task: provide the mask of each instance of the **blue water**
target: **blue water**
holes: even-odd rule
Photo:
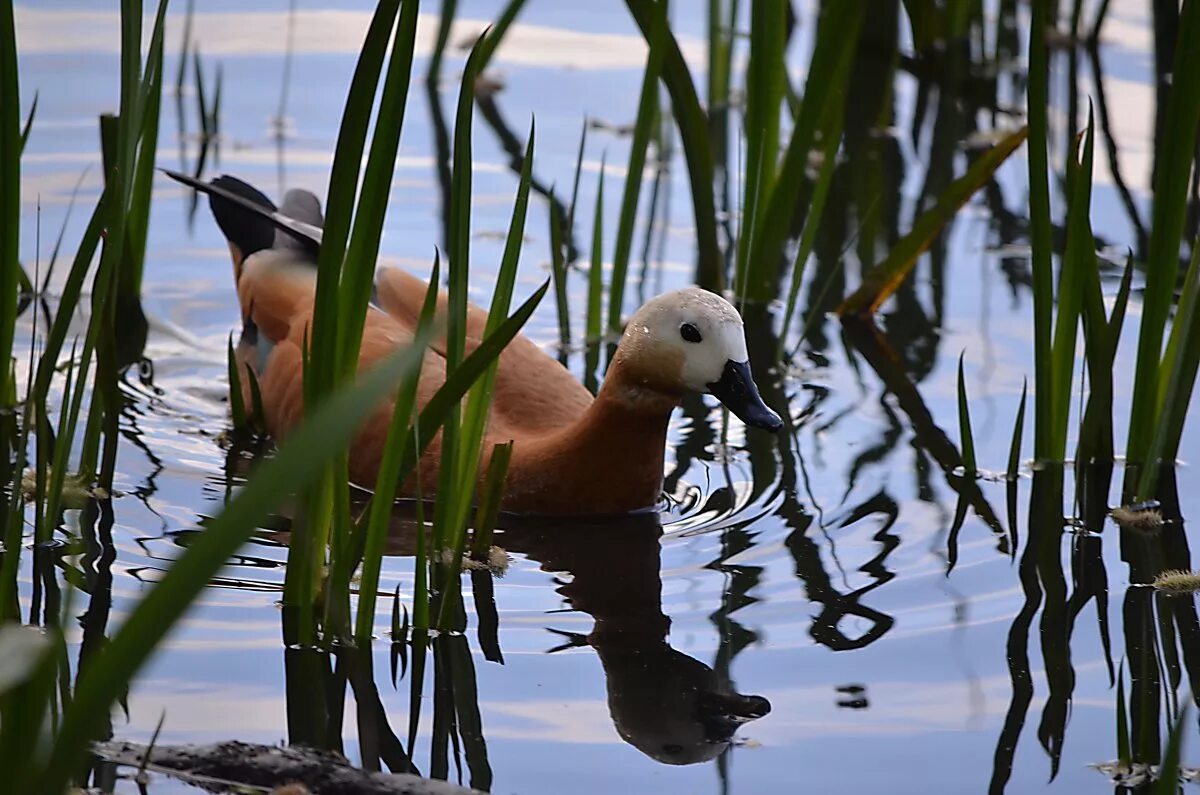
[[[1007,643],[1025,596],[1004,540],[971,511],[958,535],[957,564],[947,573],[947,544],[957,496],[928,450],[930,433],[841,334],[839,321],[817,313],[786,332],[795,343],[806,320],[814,327],[794,368],[775,379],[798,430],[783,444],[746,437],[736,421],[721,444],[721,414],[710,400],[693,402],[673,420],[667,467],[679,504],[664,513],[661,545],[623,547],[619,536],[598,543],[594,554],[611,565],[611,578],[579,552],[562,557],[515,548],[508,574],[494,583],[504,665],[485,661],[469,628],[494,793],[961,792],[986,789],[1013,694]],[[203,205],[189,223],[187,194],[165,178],[156,178],[145,280],[152,388],[132,381],[114,500],[111,632],[232,486],[220,433],[228,428],[224,342],[238,320],[224,242]],[[1023,383],[1032,376],[1031,293],[1011,275],[1028,257],[997,233],[995,211],[976,197],[948,230],[940,266],[927,254],[914,274],[909,306],[886,306],[881,325],[937,428],[957,447],[956,360],[963,351],[980,468],[1002,473]],[[347,13],[317,18],[315,3],[302,1],[286,113],[291,133],[278,152],[270,128],[280,102],[288,3],[263,2],[248,16],[241,3],[200,0],[196,28],[208,87],[222,69],[221,158],[206,174],[233,173],[276,195],[282,185],[324,192],[337,126],[368,4],[328,0],[320,7]],[[204,594],[135,683],[113,726],[116,738],[146,741],[165,712],[160,743],[289,739],[279,607],[286,548],[265,530]],[[24,165],[23,261],[44,258],[65,216],[72,187],[86,167],[62,255],[68,257],[101,187],[95,118],[117,104],[115,11],[79,1],[18,6],[23,108],[36,91],[40,102]],[[535,175],[567,195],[583,118],[628,125],[636,112],[643,50],[623,4],[532,2],[512,31],[533,37],[499,51],[491,71],[504,82],[496,102],[521,142],[536,117]],[[1131,578],[1113,524],[1096,537],[1060,536],[1069,593],[1072,546],[1097,545],[1107,577],[1108,604],[1084,603],[1069,641],[1074,684],[1057,773],[1037,734],[1049,690],[1036,616],[1027,643],[1033,692],[1017,741],[1006,792],[1093,792],[1110,785],[1087,765],[1115,758],[1114,704],[1098,620],[1106,618],[1114,661],[1126,654],[1121,605]],[[423,84],[413,81],[381,259],[425,275],[442,240],[433,130]],[[1148,9],[1113,0],[1114,32],[1103,46],[1108,90],[1135,200],[1147,215],[1151,119],[1129,111],[1153,99]],[[673,698],[692,666],[683,656],[715,670],[731,689],[770,701],[770,713],[741,726],[721,758],[688,765],[664,765],[638,746],[662,756],[696,731],[696,714]],[[476,112],[471,296],[488,300],[517,181],[497,137]],[[627,635],[668,615],[670,654],[655,643],[637,647],[632,663],[608,646],[610,668],[589,645],[548,653],[570,633],[592,633],[595,617],[570,606],[558,589],[572,579],[603,612],[630,587],[647,593],[618,616]],[[642,283],[626,292],[627,311],[658,290],[690,283],[695,249],[686,170],[678,152],[669,163],[669,226]],[[628,140],[595,128],[589,132],[577,217],[590,220],[600,162],[606,156],[606,249],[612,249]],[[914,142],[910,130],[918,81],[901,73],[892,127],[905,172],[897,199],[908,220],[924,179],[931,130]],[[1118,252],[1136,241],[1099,151],[1094,227]],[[548,276],[547,202],[531,202],[518,293],[527,295]],[[699,81],[704,70],[704,2],[672,3],[674,23]],[[390,645],[381,639],[374,650],[380,697],[398,735],[408,724],[407,679],[395,691],[387,677]],[[1004,165],[996,180],[1008,212],[1026,215],[1024,153]],[[182,164],[175,96],[164,96],[159,164]],[[412,593],[412,558],[388,557],[380,591]],[[1116,417],[1127,415],[1134,338],[1129,334],[1118,358]],[[555,309],[547,300],[526,331],[549,348],[557,341]],[[450,122],[463,52],[451,46],[440,97]],[[189,133],[181,145],[185,167],[195,162],[195,96],[180,98]],[[986,480],[979,487],[1007,531],[1004,483]],[[1200,508],[1189,467],[1177,470],[1183,516]],[[461,2],[458,17],[486,25],[501,3]],[[566,32],[615,36],[595,47],[556,47]],[[354,709],[347,706],[343,735],[347,756],[358,758]],[[1029,470],[1024,468],[1017,524],[1025,544]],[[855,285],[861,268],[853,239],[846,247],[846,279]],[[807,62],[804,28],[788,55],[798,74]],[[581,268],[569,284],[574,306],[583,306],[586,274]],[[424,724],[414,760],[427,770],[429,727]],[[62,24],[83,29],[79,40],[46,35]],[[581,221],[574,236],[586,258],[589,224]],[[379,604],[379,634],[389,626],[391,599]],[[1194,425],[1180,448],[1184,460],[1197,448]],[[181,34],[182,5],[170,17],[171,42]],[[171,45],[165,71],[174,82],[177,46]],[[634,239],[638,276],[644,218]],[[152,792],[184,788],[156,778]],[[574,351],[570,367],[581,374],[584,357]],[[1023,457],[1033,450],[1028,422]],[[1127,325],[1139,318],[1136,294]]]

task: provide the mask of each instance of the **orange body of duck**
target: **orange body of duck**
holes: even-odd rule
[[[510,512],[563,515],[624,513],[653,507],[660,496],[669,418],[688,391],[712,392],[748,424],[776,431],[781,419],[763,403],[750,376],[740,315],[723,298],[698,288],[687,288],[652,299],[631,318],[596,398],[568,371],[522,334],[514,338],[500,355],[485,441],[486,456],[497,443],[514,443],[501,508]],[[259,191],[232,177],[221,177],[210,184],[184,180],[209,194],[213,213],[229,241],[244,326],[237,353],[240,363],[256,372],[265,424],[272,437],[281,438],[300,422],[304,414],[302,359],[304,336],[311,326],[316,285],[315,261],[322,221],[318,199],[306,191],[291,191],[278,211]],[[413,339],[428,283],[399,269],[382,268],[377,272],[375,295],[365,322],[358,369],[365,370]],[[349,455],[350,479],[368,488],[375,483],[394,403],[390,399],[375,409],[356,436]],[[418,405],[423,407],[446,380],[445,339],[435,340],[425,355],[418,388]],[[424,451],[418,471],[400,490],[406,496],[435,494],[441,453],[440,433]],[[466,349],[469,354],[482,340],[488,313],[472,304],[468,309]],[[307,242],[295,227],[317,232]]]

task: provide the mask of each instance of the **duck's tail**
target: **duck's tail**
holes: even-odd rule
[[[240,273],[241,262],[254,253],[271,248],[290,248],[301,258],[316,262],[322,238],[323,219],[319,199],[309,191],[294,189],[287,193],[282,207],[277,208],[267,196],[246,182],[225,174],[208,183],[175,171],[162,169],[166,175],[209,196],[210,207],[214,217],[230,245],[236,273]]]

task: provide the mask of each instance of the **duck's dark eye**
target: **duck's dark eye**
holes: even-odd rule
[[[693,343],[699,343],[702,341],[702,337],[698,329],[693,325],[689,323],[684,323],[680,328],[681,337],[686,341]]]

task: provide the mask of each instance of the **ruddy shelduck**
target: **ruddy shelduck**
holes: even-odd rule
[[[774,431],[781,427],[781,418],[763,402],[751,375],[741,316],[724,297],[689,286],[648,300],[630,319],[595,398],[568,370],[520,334],[501,353],[485,442],[486,456],[496,443],[514,443],[501,507],[510,512],[558,515],[614,514],[653,508],[661,495],[669,418],[687,392],[712,393],[747,425]],[[173,173],[169,175],[209,194],[211,210],[229,245],[244,325],[236,356],[259,380],[264,426],[276,438],[286,435],[303,417],[302,348],[312,322],[317,260],[323,223],[319,201],[309,191],[290,190],[280,208],[249,184],[225,175],[207,184]],[[397,268],[379,268],[364,330],[358,368],[365,369],[413,339],[428,283]],[[394,403],[390,400],[373,410],[350,448],[349,465],[351,480],[369,488],[376,479]],[[425,355],[418,388],[418,405],[426,404],[446,378],[445,339],[435,341]],[[419,467],[421,492],[427,497],[435,493],[441,442],[436,437],[424,452]],[[467,353],[481,342],[487,318],[486,310],[471,304],[467,324]],[[415,476],[400,489],[407,496],[417,492]]]

